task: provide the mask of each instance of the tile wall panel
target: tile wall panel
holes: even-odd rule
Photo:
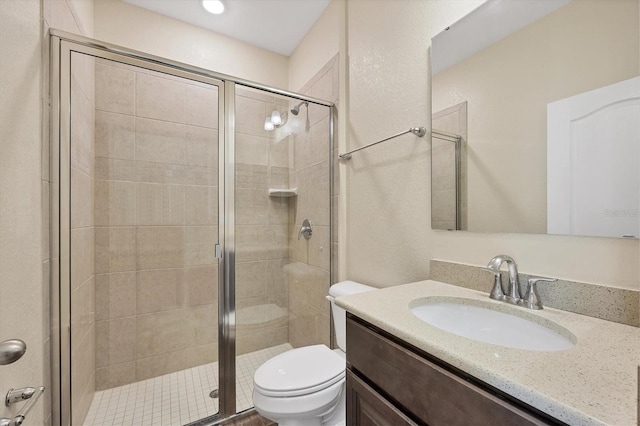
[[[217,262],[212,251],[218,234],[217,107],[211,87],[100,60],[96,67],[95,221],[96,322],[97,348],[95,379],[97,389],[106,389],[217,360]],[[238,355],[289,341],[294,345],[329,342],[329,305],[325,298],[330,281],[329,184],[329,108],[313,106],[300,108],[304,129],[293,135],[264,131],[264,118],[276,108],[284,115],[290,102],[267,94],[239,89],[236,101],[236,248]],[[335,94],[334,60],[310,83],[306,93]],[[298,196],[289,199],[268,197],[268,188],[285,188],[298,185]],[[314,239],[297,241],[297,232],[304,218],[309,218],[314,226]]]
[[[288,235],[290,265],[286,268],[289,296],[289,343],[295,347],[321,343],[330,345],[330,305],[325,297],[337,274],[337,195],[333,199],[333,209],[330,208],[330,161],[334,161],[335,170],[334,179],[338,182],[337,150],[330,152],[330,108],[310,104],[308,108],[301,107],[300,114],[305,114],[305,132],[298,133],[293,138],[290,155],[293,160],[290,170],[290,180],[298,189],[297,203],[290,205]],[[302,93],[336,103],[338,99],[337,74],[337,57],[329,62],[322,70],[303,87]],[[308,240],[296,238],[304,220],[308,218],[313,227],[313,237]],[[333,236],[330,230],[331,215],[333,215]]]
[[[238,88],[236,99],[236,186],[235,190],[236,250],[237,351],[238,355],[288,342],[287,311],[288,302],[286,276],[280,272],[288,262],[288,250],[287,233],[290,199],[269,197],[268,188],[289,188],[288,173],[289,137],[263,130],[265,118],[276,108],[283,113],[287,104],[285,100],[262,92]]]
[[[217,360],[216,336],[217,330],[217,261],[214,257],[214,245],[217,241],[218,207],[218,129],[217,90],[211,86],[100,59],[96,67],[95,225],[96,315],[96,388],[101,390],[165,374]]]

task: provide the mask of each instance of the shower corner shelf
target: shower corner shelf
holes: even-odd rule
[[[271,197],[280,197],[284,198],[293,197],[297,195],[297,188],[295,188],[285,189],[277,188],[271,189],[272,188],[268,189],[268,195]]]

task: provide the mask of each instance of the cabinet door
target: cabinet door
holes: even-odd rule
[[[346,370],[346,389],[347,409],[346,422],[347,426],[388,426],[417,425],[413,421],[349,370]]]

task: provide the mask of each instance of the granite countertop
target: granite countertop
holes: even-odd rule
[[[430,280],[336,298],[336,303],[355,315],[520,400],[568,424],[632,426],[637,425],[638,369],[640,362],[640,328],[549,308],[537,312],[488,299],[489,294]],[[570,332],[578,342],[572,349],[553,352],[542,352],[508,348],[458,336],[425,323],[411,313],[409,307],[413,300],[434,296],[463,298],[495,304],[497,309],[503,311],[522,310],[525,318],[541,323],[554,322]]]

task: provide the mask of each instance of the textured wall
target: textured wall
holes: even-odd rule
[[[429,237],[430,231],[430,155],[428,138],[406,135],[357,153],[345,165],[347,188],[347,276],[351,279],[379,286],[392,286],[428,277],[428,262],[433,250]],[[366,0],[351,0],[347,3],[349,74],[349,138],[346,149],[354,149],[415,126],[429,127],[430,119],[428,83],[428,50],[432,16],[429,10],[456,6],[462,12],[474,2],[377,1],[375,8]]]
[[[2,173],[0,192],[0,251],[0,339],[17,337],[27,341],[28,351],[24,358],[13,365],[0,369],[0,382],[7,387],[0,390],[3,394],[11,387],[46,385],[48,389],[28,417],[27,422],[34,424],[50,424],[51,390],[49,380],[50,355],[49,324],[49,274],[52,257],[58,254],[49,250],[49,197],[51,192],[49,171],[48,52],[48,30],[50,26],[79,34],[90,35],[93,28],[92,1],[54,0],[32,1],[7,0],[0,3],[0,51],[4,60],[0,61],[0,118]],[[0,415],[15,415],[20,405]],[[30,321],[15,321],[28,315]],[[84,384],[91,383],[88,377]]]
[[[10,388],[43,385],[46,377],[45,358],[47,343],[48,313],[44,283],[47,268],[42,265],[49,255],[42,233],[42,206],[47,203],[46,183],[42,182],[41,173],[42,74],[44,70],[41,51],[41,15],[40,2],[31,0],[7,0],[0,2],[0,123],[0,341],[13,338],[23,339],[28,347],[26,355],[14,364],[0,367],[0,394],[4,396]],[[39,401],[27,420],[33,424],[43,424],[47,418],[44,401]],[[8,410],[3,404],[0,410],[0,417],[14,417],[20,406]]]
[[[428,140],[405,136],[356,155],[347,167],[348,237],[346,254],[349,267],[347,274],[350,278],[384,287],[428,278],[430,258],[482,265],[495,255],[501,253],[512,255],[518,262],[523,272],[559,277],[571,280],[598,283],[634,289],[639,288],[639,241],[599,238],[546,236],[542,235],[458,233],[430,231],[430,157]],[[355,148],[412,126],[430,126],[428,50],[430,38],[481,3],[477,1],[444,2],[440,1],[377,1],[374,9],[369,1],[351,0],[348,4],[348,16],[350,131],[349,148]]]

